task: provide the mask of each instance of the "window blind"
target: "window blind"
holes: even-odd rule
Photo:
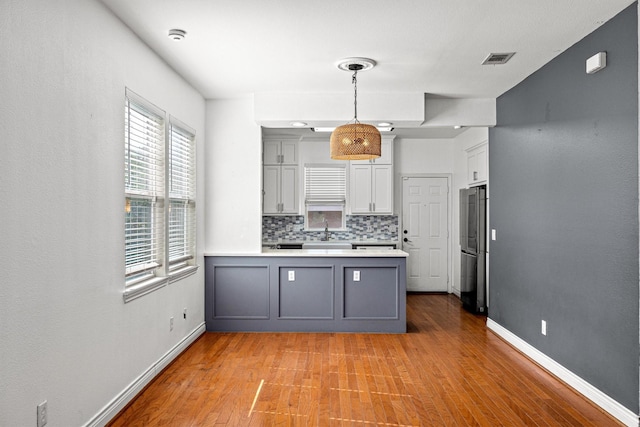
[[[163,256],[164,214],[164,148],[165,132],[164,113],[146,102],[128,90],[125,100],[125,266],[129,284],[138,283],[141,277],[153,276],[157,268],[162,265]]]
[[[170,202],[168,240],[170,268],[178,268],[184,266],[184,261],[194,258],[195,252],[196,193],[195,184],[195,133],[174,118],[170,118],[169,170],[169,196]]]
[[[305,165],[304,187],[305,199],[305,203],[319,203],[335,202],[344,203],[346,200],[346,167],[342,165]]]

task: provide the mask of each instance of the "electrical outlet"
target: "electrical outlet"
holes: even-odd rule
[[[541,323],[541,331],[542,335],[547,335],[547,322],[544,320],[542,320]]]
[[[360,271],[354,271],[353,274],[353,281],[360,281]]]
[[[183,311],[183,318],[186,319],[187,317],[187,308],[184,308]]]
[[[46,400],[41,403],[42,404],[37,405],[37,427],[42,427],[46,425],[47,423],[47,402]]]
[[[295,281],[295,271],[291,270],[292,271],[288,271],[288,280],[291,281]]]
[[[170,331],[172,331],[174,327],[174,317],[170,317],[170,323],[169,321]]]

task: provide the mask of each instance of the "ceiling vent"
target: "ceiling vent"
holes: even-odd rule
[[[491,65],[504,64],[508,62],[511,57],[516,53],[514,51],[509,53],[491,53],[483,60],[482,65]]]

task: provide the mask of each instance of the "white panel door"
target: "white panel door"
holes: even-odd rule
[[[423,292],[448,292],[449,251],[448,246],[448,178],[412,177],[403,177],[403,228],[401,237],[403,250],[409,253],[407,261],[407,290]]]

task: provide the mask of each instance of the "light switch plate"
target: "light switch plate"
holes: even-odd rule
[[[491,240],[494,241],[496,240],[496,231],[497,230],[493,229],[491,231]]]

